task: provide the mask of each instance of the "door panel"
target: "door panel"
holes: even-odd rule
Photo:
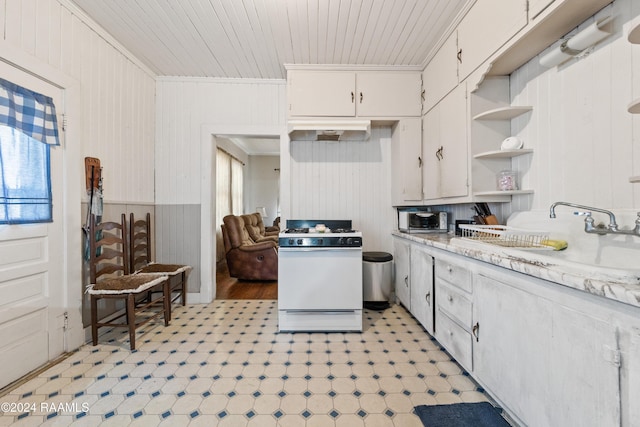
[[[63,207],[64,202],[63,179],[63,145],[50,148],[51,189],[53,198],[53,222],[44,224],[0,225],[0,388],[60,355],[64,350],[63,334],[65,305],[64,297],[67,292],[64,273],[65,257]],[[0,72],[5,79],[39,93],[53,97],[59,118],[64,111],[63,90],[0,61]],[[63,140],[62,130],[59,129],[61,143]]]

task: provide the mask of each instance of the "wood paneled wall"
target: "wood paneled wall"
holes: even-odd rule
[[[612,15],[614,33],[596,46],[592,53],[581,59],[573,59],[558,67],[548,69],[540,66],[536,57],[511,75],[511,96],[513,105],[533,105],[533,113],[512,121],[512,133],[523,138],[527,147],[535,150],[532,156],[524,156],[515,160],[519,170],[525,171],[522,177],[523,187],[536,189],[530,207],[534,209],[548,209],[551,203],[559,200],[612,209],[640,208],[640,184],[629,184],[628,177],[640,174],[640,116],[627,113],[627,105],[640,95],[640,46],[631,44],[626,40],[631,20],[640,14],[640,2],[633,0],[617,0],[581,25],[576,32],[592,23],[595,19]],[[529,210],[528,199],[514,197],[513,210]]]
[[[177,262],[171,257],[176,257],[195,268],[189,276],[189,292],[205,292],[201,289],[201,271],[206,272],[206,280],[215,280],[215,255],[201,249],[211,247],[207,242],[212,242],[215,249],[215,225],[211,223],[212,232],[206,236],[207,231],[202,229],[202,221],[209,221],[200,215],[206,205],[215,208],[215,158],[208,159],[210,170],[205,171],[201,168],[203,156],[215,156],[215,149],[202,154],[202,142],[214,144],[215,138],[202,134],[212,129],[237,129],[239,134],[253,135],[253,129],[267,127],[286,128],[286,86],[284,80],[214,79],[190,78],[159,78],[157,82],[156,145],[156,205],[159,222],[156,226],[157,248],[157,261],[162,262]],[[201,200],[204,176],[211,184],[211,200]],[[205,282],[202,286],[212,286]]]
[[[103,168],[104,192],[106,200],[124,202],[154,202],[154,171],[155,76],[99,28],[74,5],[67,0],[0,0],[0,32],[6,45],[19,49],[78,81],[81,88],[82,117],[67,117],[68,126],[82,127],[80,144],[82,155],[101,158]]]
[[[156,157],[156,204],[200,204],[201,158],[201,129],[202,125],[246,126],[248,134],[252,126],[277,125],[286,126],[286,111],[285,81],[275,80],[176,78],[159,78],[157,84],[157,121],[156,132],[157,136]]]
[[[288,218],[299,219],[351,219],[355,228],[363,232],[363,250],[368,251],[381,251],[392,252],[391,233],[394,227],[395,210],[391,206],[391,190],[390,186],[391,172],[391,127],[373,127],[371,137],[368,141],[356,142],[290,141],[290,210]]]

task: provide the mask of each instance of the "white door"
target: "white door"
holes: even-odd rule
[[[18,225],[0,225],[0,388],[62,354],[64,350],[64,323],[66,284],[64,271],[65,259],[63,208],[64,201],[63,186],[63,145],[50,149],[50,164],[53,204],[53,223]],[[64,94],[61,89],[0,61],[0,74],[6,80],[53,98],[59,119],[64,111]],[[60,127],[60,142],[64,144],[61,126]]]

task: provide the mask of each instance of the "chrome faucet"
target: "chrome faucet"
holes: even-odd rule
[[[550,207],[550,218],[556,218],[555,210],[556,206],[562,205],[582,209],[588,211],[577,211],[573,213],[576,215],[580,215],[585,216],[585,232],[602,235],[607,234],[627,234],[640,236],[640,212],[638,212],[635,222],[635,228],[628,230],[620,230],[616,221],[615,215],[611,211],[567,202],[555,202]],[[592,215],[591,211],[599,212],[609,216],[609,222],[608,227],[601,223],[596,225]]]

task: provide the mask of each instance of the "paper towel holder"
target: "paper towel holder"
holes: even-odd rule
[[[603,28],[612,21],[612,17],[609,16],[599,19],[573,36],[561,42],[561,44],[540,57],[540,65],[549,68],[559,65],[576,56],[585,56],[589,54],[592,47],[600,41],[609,36],[612,32]]]

